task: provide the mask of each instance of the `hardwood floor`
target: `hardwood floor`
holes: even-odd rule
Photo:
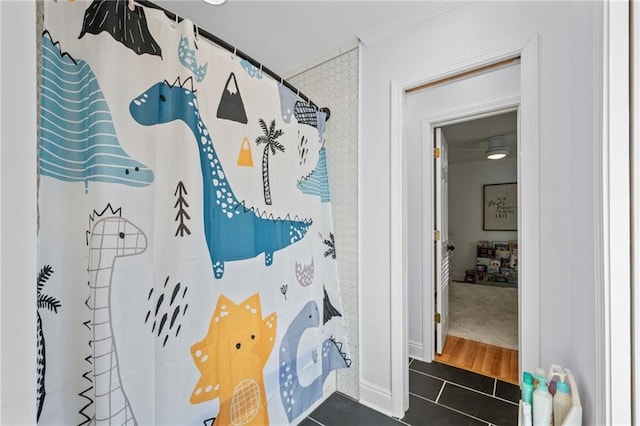
[[[518,361],[518,351],[452,336],[448,336],[441,355],[436,354],[435,361],[467,370],[498,379],[517,385],[519,384]]]

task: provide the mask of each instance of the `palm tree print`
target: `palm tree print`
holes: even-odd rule
[[[45,342],[42,327],[42,323],[39,311],[37,311],[37,346],[38,350],[37,363],[37,419],[39,419],[43,406],[45,395],[45,371],[46,367]],[[55,298],[42,293],[42,290],[46,282],[54,272],[50,265],[45,265],[40,271],[37,278],[37,309],[44,308],[57,314],[57,309],[61,307],[61,302]]]
[[[258,146],[261,144],[265,144],[262,159],[262,174],[264,198],[266,205],[272,205],[269,178],[269,151],[272,155],[276,155],[277,151],[285,152],[285,148],[281,143],[277,141],[278,137],[282,136],[284,132],[280,129],[276,130],[276,126],[275,119],[271,121],[269,129],[263,119],[259,119],[259,124],[265,134],[256,138],[255,142]]]

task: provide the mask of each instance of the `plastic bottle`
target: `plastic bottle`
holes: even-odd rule
[[[532,374],[534,381],[533,389],[535,390],[539,382],[543,382],[547,384],[547,388],[548,390],[548,382],[547,377],[543,369],[539,368],[538,368],[535,374]]]
[[[523,421],[522,426],[531,426],[533,425],[532,420],[532,408],[531,404],[527,402],[523,402],[522,404],[523,410]]]
[[[570,395],[570,389],[568,384],[562,380],[561,380],[556,383],[556,393],[553,397],[553,422],[554,426],[561,426],[571,408],[572,404],[572,399]]]
[[[559,380],[566,380],[566,375],[563,371],[562,367],[558,365],[552,364],[549,373],[547,377],[547,382],[549,391],[552,396],[554,396],[556,392],[556,385]]]
[[[533,375],[528,372],[523,372],[522,394],[522,400],[530,405],[532,402],[532,395],[534,390],[533,385]]]
[[[558,378],[559,377],[555,374],[549,379],[548,380],[547,385],[549,392],[552,396],[552,397],[555,395],[557,386]]]
[[[546,379],[537,378],[539,379],[536,389],[533,393],[533,402],[532,406],[533,412],[533,426],[552,426],[552,416],[553,404],[552,397],[548,390]]]

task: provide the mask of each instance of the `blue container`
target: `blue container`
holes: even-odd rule
[[[532,396],[534,391],[533,380],[533,375],[527,372],[523,372],[522,394],[522,400],[527,403],[532,404],[533,400]]]

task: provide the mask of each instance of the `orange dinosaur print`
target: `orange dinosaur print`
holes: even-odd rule
[[[263,369],[272,351],[275,341],[277,316],[275,312],[263,319],[259,294],[257,293],[237,305],[223,295],[219,297],[216,308],[211,318],[208,332],[204,339],[191,347],[192,356],[201,376],[192,393],[190,401],[193,404],[219,398],[220,410],[214,424],[215,426],[228,425],[269,425],[266,395],[263,380]]]

